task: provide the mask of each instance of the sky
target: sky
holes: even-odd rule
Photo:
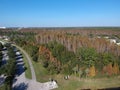
[[[120,0],[0,0],[0,27],[84,27],[107,26],[116,26],[114,27],[120,26]]]

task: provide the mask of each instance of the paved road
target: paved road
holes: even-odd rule
[[[36,81],[36,77],[34,69],[32,64],[31,59],[27,53],[25,53],[27,52],[23,50],[23,49],[16,45],[13,46],[15,46],[21,51],[23,52],[27,59],[28,60],[31,71],[32,76],[32,80]]]

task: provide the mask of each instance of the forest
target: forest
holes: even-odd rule
[[[115,38],[120,39],[120,33],[119,28],[89,28],[91,29],[85,28],[80,29],[78,28],[69,28],[64,30],[64,28],[58,28],[58,30],[55,29],[57,28],[48,29],[50,28],[44,29],[36,29],[32,28],[34,29],[23,29],[19,31],[0,31],[1,36],[2,35],[6,35],[9,37],[11,42],[16,44],[20,46],[25,49],[36,63],[40,63],[48,70],[49,74],[56,74],[73,75],[81,77],[79,78],[89,77],[108,76],[119,75],[120,73],[120,46],[119,46],[114,43],[112,43],[104,38],[104,37]]]

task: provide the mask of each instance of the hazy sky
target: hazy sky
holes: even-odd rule
[[[26,27],[67,27],[72,26],[70,27],[79,26],[120,26],[120,0],[0,0],[0,28],[1,26],[12,27],[14,26],[19,27],[17,26]]]

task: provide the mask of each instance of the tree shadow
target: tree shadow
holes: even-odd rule
[[[22,58],[24,57],[22,56],[18,56],[17,55],[16,60],[18,60]]]
[[[24,71],[25,73],[25,69],[23,59],[22,54],[18,55],[16,55],[16,75],[18,75],[18,76],[22,74]]]
[[[15,77],[13,80],[13,82],[14,84],[17,80]]]
[[[15,88],[14,86],[12,90],[27,90],[28,86],[28,84],[22,83],[18,84],[20,85],[16,85]]]
[[[18,75],[18,76],[22,74],[24,72],[25,72],[24,64],[19,64],[18,66],[17,64],[16,71],[16,75]]]

